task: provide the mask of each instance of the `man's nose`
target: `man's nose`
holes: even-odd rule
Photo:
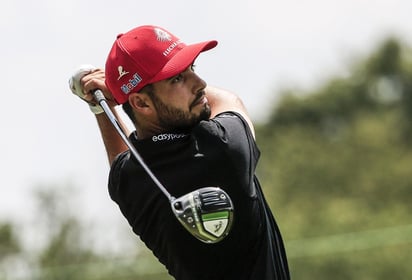
[[[204,89],[207,85],[207,84],[200,76],[195,73],[190,73],[194,76],[192,76],[193,80],[193,91],[192,89],[193,94],[197,94],[200,91]]]

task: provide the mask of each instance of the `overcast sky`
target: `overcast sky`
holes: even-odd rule
[[[122,1],[73,0],[69,1],[41,0],[36,1],[2,0],[0,4],[1,63],[0,72],[3,105],[0,111],[0,120],[2,129],[0,151],[1,177],[0,218],[23,217],[30,211],[31,188],[46,184],[64,187],[69,182],[77,187],[76,199],[80,197],[79,210],[90,216],[104,220],[108,217],[120,215],[108,196],[106,185],[108,166],[104,150],[94,118],[84,104],[69,92],[67,80],[78,66],[85,63],[103,67],[109,50],[117,34],[144,24],[161,25],[188,43],[212,39],[219,40],[218,48],[201,55],[197,63],[197,70],[209,84],[228,88],[242,97],[254,120],[261,120],[268,113],[270,106],[276,99],[276,90],[285,86],[311,87],[333,75],[341,73],[345,70],[352,56],[366,54],[388,35],[396,35],[409,44],[412,40],[412,0],[299,0],[279,1],[275,0],[147,1],[126,0]]]

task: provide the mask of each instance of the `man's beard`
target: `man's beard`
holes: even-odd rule
[[[204,104],[201,111],[199,114],[195,114],[190,111],[184,111],[180,109],[172,107],[164,103],[155,96],[152,96],[153,103],[158,113],[159,122],[161,126],[170,131],[173,130],[186,130],[190,129],[203,120],[208,120],[211,114],[211,110],[209,104]]]

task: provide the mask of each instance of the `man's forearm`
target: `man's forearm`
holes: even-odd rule
[[[96,115],[97,122],[100,130],[103,141],[107,154],[110,165],[111,165],[116,156],[120,153],[128,149],[127,145],[125,144],[115,128],[106,115],[107,114],[101,113],[103,114]],[[129,135],[129,131],[125,131],[126,126],[121,122],[121,119],[114,108],[112,108],[112,112],[113,112],[120,123],[121,126],[124,130],[127,136]]]
[[[248,114],[247,110],[242,101],[237,95],[231,92],[217,88],[211,87],[206,88],[206,94],[209,104],[211,108],[211,119],[220,113],[228,111],[233,111],[241,114],[248,124],[251,131],[253,135],[255,135],[254,128],[253,124]]]

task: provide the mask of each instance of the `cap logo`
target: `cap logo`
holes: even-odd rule
[[[119,76],[117,80],[119,80],[125,75],[129,74],[129,72],[125,71],[123,68],[123,66],[118,66],[118,68]]]
[[[163,30],[159,28],[154,28],[154,31],[156,35],[158,41],[163,42],[170,41],[172,40],[172,36],[170,34]]]
[[[133,76],[133,78],[129,80],[130,81],[126,84],[123,84],[121,87],[122,92],[125,94],[129,94],[134,88],[138,86],[138,85],[142,80],[142,79],[136,72]]]

